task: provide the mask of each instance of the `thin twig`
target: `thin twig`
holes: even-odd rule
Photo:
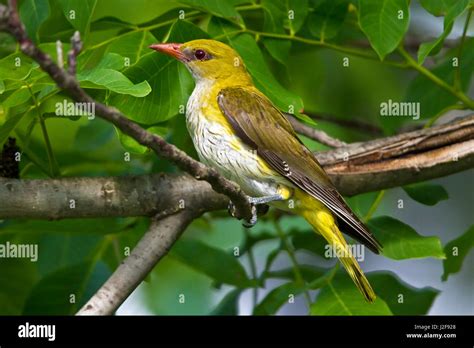
[[[308,116],[312,119],[318,121],[322,121],[330,123],[355,130],[370,134],[371,135],[377,135],[379,136],[383,134],[383,130],[379,127],[373,124],[365,122],[355,119],[343,119],[334,115],[306,111],[305,109],[304,114]]]
[[[69,74],[74,76],[76,74],[77,58],[77,57],[82,49],[82,42],[80,36],[80,32],[78,31],[77,30],[71,38],[71,48],[68,54],[68,72]]]
[[[347,145],[346,143],[338,139],[332,137],[323,131],[314,128],[301,122],[292,115],[287,113],[284,113],[296,132],[309,138],[315,140],[320,143],[327,146],[335,148],[340,147]]]

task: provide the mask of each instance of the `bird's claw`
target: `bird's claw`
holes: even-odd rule
[[[258,218],[257,213],[257,206],[251,203],[251,210],[252,216],[250,220],[244,220],[242,224],[244,228],[250,228],[254,226],[257,222]]]
[[[242,224],[245,228],[250,228],[254,226],[257,222],[258,218],[258,214],[260,211],[264,214],[268,210],[268,206],[265,205],[259,206],[251,202],[250,198],[249,201],[251,208],[252,217],[248,220],[244,220]],[[228,205],[228,211],[231,216],[235,218],[241,219],[240,217],[236,216],[237,211],[235,206],[231,200]]]

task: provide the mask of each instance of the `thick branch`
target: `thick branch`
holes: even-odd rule
[[[204,210],[222,209],[227,206],[227,199],[222,195],[216,194],[206,182],[197,181],[188,175],[175,175],[151,174],[140,176],[101,178],[69,178],[49,180],[36,180],[0,179],[0,197],[8,197],[8,200],[0,200],[0,219],[13,218],[33,218],[44,219],[127,216],[151,216],[183,201],[189,207],[189,201],[193,205],[202,206]],[[353,144],[340,148],[316,154],[318,159],[342,194],[351,195],[399,186],[444,176],[474,167],[474,115],[452,123],[362,143]],[[75,209],[69,209],[69,199],[75,199]]]

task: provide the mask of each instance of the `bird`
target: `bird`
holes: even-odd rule
[[[186,125],[201,162],[213,168],[226,178],[237,183],[249,198],[249,202],[253,207],[267,204],[283,211],[288,211],[303,217],[317,234],[321,235],[333,249],[352,280],[367,302],[372,303],[377,298],[374,291],[353,255],[341,231],[362,243],[376,254],[381,252],[382,246],[345,202],[314,155],[300,140],[286,117],[255,85],[241,57],[233,48],[219,41],[208,39],[200,39],[181,43],[153,43],[149,48],[173,57],[185,65],[194,78],[195,86],[186,106]],[[251,226],[257,222],[256,209],[253,209],[253,215],[246,225]]]

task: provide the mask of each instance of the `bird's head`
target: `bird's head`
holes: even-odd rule
[[[197,82],[202,79],[211,80],[222,80],[231,77],[234,81],[249,82],[251,77],[248,74],[241,58],[232,48],[225,44],[218,41],[201,39],[187,42],[182,44],[176,43],[170,43],[154,44],[148,47],[171,56],[185,64],[190,71]]]

